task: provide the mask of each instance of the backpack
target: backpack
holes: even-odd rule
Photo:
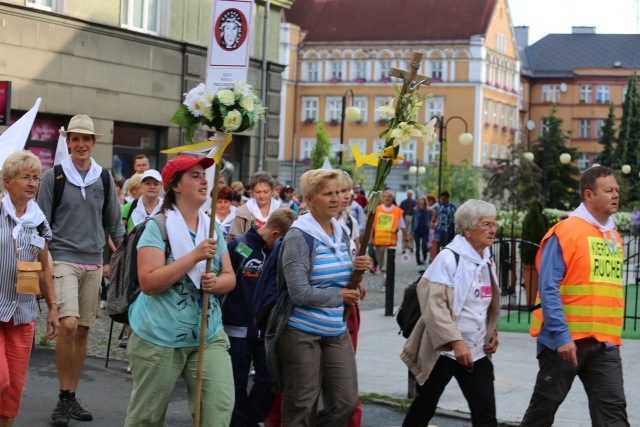
[[[51,211],[51,217],[50,224],[53,225],[55,218],[55,214],[58,207],[60,205],[66,181],[66,177],[63,170],[62,165],[58,164],[54,166],[54,178],[53,201]],[[103,228],[106,227],[105,217],[111,190],[111,178],[107,169],[103,168],[102,167],[101,176],[104,192],[102,212],[102,218]]]
[[[165,244],[165,261],[171,252],[166,229],[166,214],[158,214],[137,225],[125,235],[121,244],[112,255],[110,263],[109,278],[110,285],[107,294],[107,312],[114,322],[128,324],[128,311],[130,306],[136,299],[140,293],[137,265],[137,245],[148,221],[154,220],[157,224]]]
[[[417,285],[422,277],[420,277],[405,289],[402,302],[396,314],[396,320],[400,328],[398,334],[402,334],[403,338],[409,338],[414,328],[421,316],[421,311],[417,294]],[[444,247],[454,253],[457,267],[459,260],[459,254],[452,250]]]
[[[273,250],[264,262],[263,268],[257,285],[253,300],[254,321],[258,330],[264,330],[266,329],[269,316],[278,299],[277,278],[277,269],[279,256],[283,243],[283,236],[276,240]],[[314,243],[314,238],[305,232],[302,232],[311,254]]]

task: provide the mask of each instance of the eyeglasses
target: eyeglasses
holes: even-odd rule
[[[494,222],[483,222],[485,223],[477,224],[476,223],[476,227],[479,227],[486,230],[491,229],[492,229],[496,230],[500,228],[500,225]]]
[[[38,175],[24,175],[17,178],[24,183],[28,183],[29,181],[33,181],[38,183],[41,181],[41,177]]]

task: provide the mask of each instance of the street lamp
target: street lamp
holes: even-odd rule
[[[439,128],[439,140],[440,144],[438,182],[438,194],[442,192],[442,179],[443,157],[443,146],[446,139],[446,128],[449,122],[454,119],[459,119],[464,123],[465,131],[459,135],[459,143],[464,146],[467,146],[473,143],[473,135],[467,132],[468,128],[467,123],[461,116],[455,116],[451,117],[445,121],[444,116],[435,116],[430,120],[436,119],[436,124]]]
[[[425,166],[419,166],[419,159],[416,160],[416,165],[413,165],[409,167],[409,171],[411,174],[415,174],[415,178],[416,186],[415,184],[416,200],[418,196],[418,191],[419,175],[421,175],[425,174],[426,170]]]
[[[344,130],[345,120],[350,121],[358,121],[360,118],[360,110],[354,105],[354,93],[351,89],[347,89],[342,97],[341,121],[340,140],[341,145],[340,150],[338,154],[339,164],[342,165],[344,144]],[[351,106],[347,107],[347,96],[350,92],[351,96]]]

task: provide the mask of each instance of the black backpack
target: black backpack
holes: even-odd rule
[[[406,288],[404,294],[402,302],[396,314],[396,320],[400,328],[399,334],[401,334],[405,338],[409,338],[414,328],[421,316],[421,311],[417,294],[417,285],[422,277],[420,277]],[[447,248],[444,248],[453,251],[457,267],[459,260],[459,254],[452,250]]]
[[[128,324],[128,311],[130,306],[136,299],[140,293],[137,264],[137,244],[149,220],[156,221],[166,247],[165,252],[165,261],[171,252],[166,229],[166,215],[161,213],[137,225],[125,235],[122,242],[111,257],[109,273],[109,288],[107,292],[107,313],[115,322]]]

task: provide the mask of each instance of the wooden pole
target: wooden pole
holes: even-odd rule
[[[207,328],[207,314],[209,306],[209,292],[203,292],[203,296],[201,320],[200,337],[198,351],[197,373],[195,389],[194,427],[200,427],[202,383],[202,371],[204,355],[204,350]],[[217,207],[217,200],[219,187],[218,184],[220,176],[221,165],[214,163],[215,169],[211,198],[210,223],[209,238],[213,238],[215,227],[215,219]],[[211,269],[212,257],[206,260],[206,273],[210,273]]]
[[[367,247],[369,243],[375,217],[375,209],[368,216],[364,233],[360,237],[360,247],[357,256],[361,256],[366,254]],[[365,272],[361,271],[354,270],[352,276],[348,289],[356,290],[358,286],[361,281],[363,276]],[[352,306],[350,305],[345,305],[343,319],[345,322],[348,321],[351,312]]]

